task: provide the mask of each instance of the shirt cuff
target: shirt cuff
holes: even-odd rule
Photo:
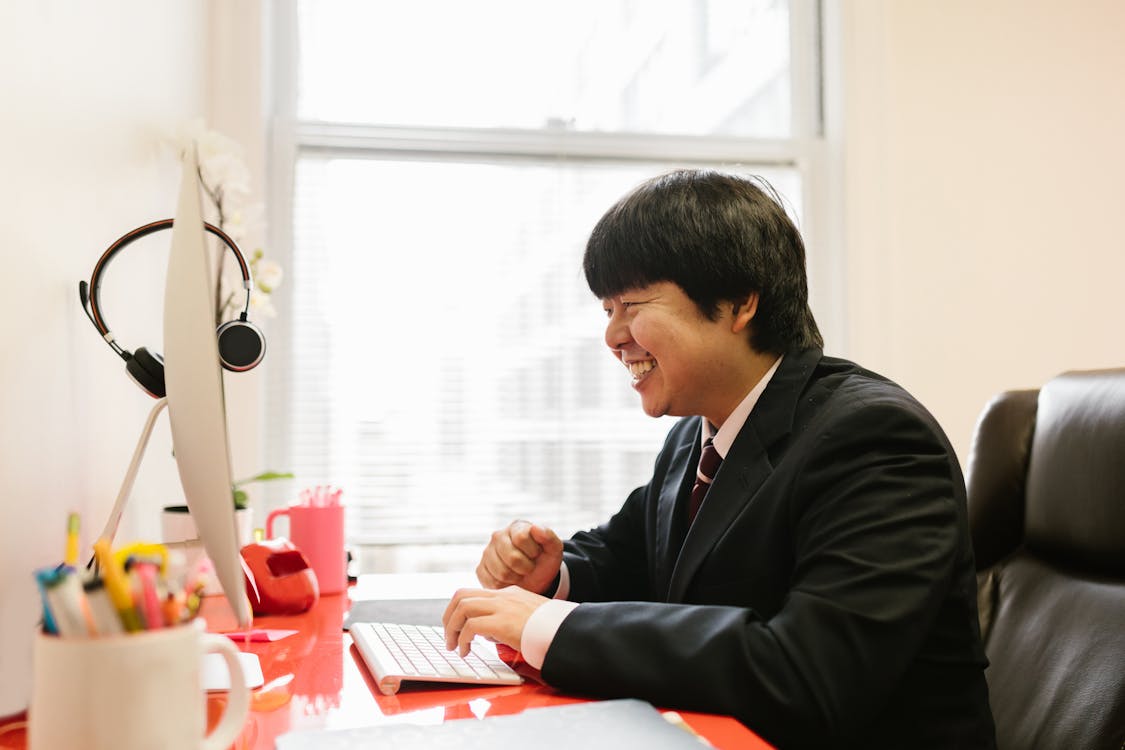
[[[524,660],[535,669],[542,669],[548,649],[564,619],[578,606],[578,602],[571,602],[556,598],[548,601],[537,608],[528,619],[521,634],[520,650]],[[560,592],[564,586],[560,581]],[[567,580],[564,574],[563,581]],[[565,566],[561,569],[565,572]]]
[[[568,568],[565,562],[560,563],[559,582],[553,597],[555,599],[568,599],[570,585]]]

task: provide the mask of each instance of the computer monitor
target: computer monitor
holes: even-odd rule
[[[164,362],[168,412],[171,426],[173,450],[185,498],[206,553],[240,626],[247,627],[251,621],[251,610],[246,594],[232,491],[232,476],[223,385],[213,308],[213,277],[204,236],[196,150],[190,147],[184,157],[181,187],[173,228],[166,282],[164,314]]]

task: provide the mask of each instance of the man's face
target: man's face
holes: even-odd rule
[[[740,378],[736,362],[750,353],[744,329],[736,326],[730,306],[723,306],[716,320],[708,320],[680,287],[673,282],[656,282],[601,301],[608,318],[605,334],[606,343],[631,374],[633,388],[639,393],[645,413],[652,417],[700,415],[719,426],[745,394],[745,382]]]

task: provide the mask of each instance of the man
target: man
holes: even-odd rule
[[[584,260],[587,282],[607,312],[606,344],[629,371],[646,414],[684,416],[670,431],[648,484],[635,490],[608,523],[563,542],[550,530],[521,520],[493,534],[476,572],[485,589],[457,591],[444,616],[448,645],[463,650],[477,633],[519,648],[547,683],[567,691],[601,697],[638,697],[662,707],[731,714],[778,747],[979,748],[995,746],[977,618],[974,567],[967,529],[964,483],[953,450],[932,416],[902,388],[852,363],[823,356],[821,336],[808,305],[803,242],[776,199],[752,179],[709,171],[677,171],[644,183],[607,212],[591,233]]]

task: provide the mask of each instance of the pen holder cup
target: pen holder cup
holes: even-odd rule
[[[55,750],[59,748],[113,748],[117,750],[138,750],[157,747],[167,750],[221,750],[230,746],[240,734],[248,714],[249,695],[234,643],[225,637],[204,632],[201,620],[179,626],[122,635],[69,639],[37,632],[33,649],[33,692],[28,714],[30,750]],[[221,653],[231,675],[230,690],[222,716],[208,735],[206,693],[201,683],[201,664],[204,653]]]
[[[286,508],[275,510],[268,514],[265,529],[267,538],[275,538],[273,524],[281,515],[288,518],[288,538],[305,556],[316,575],[320,595],[329,595],[341,593],[346,589],[346,551],[344,541],[344,505],[291,505]]]

